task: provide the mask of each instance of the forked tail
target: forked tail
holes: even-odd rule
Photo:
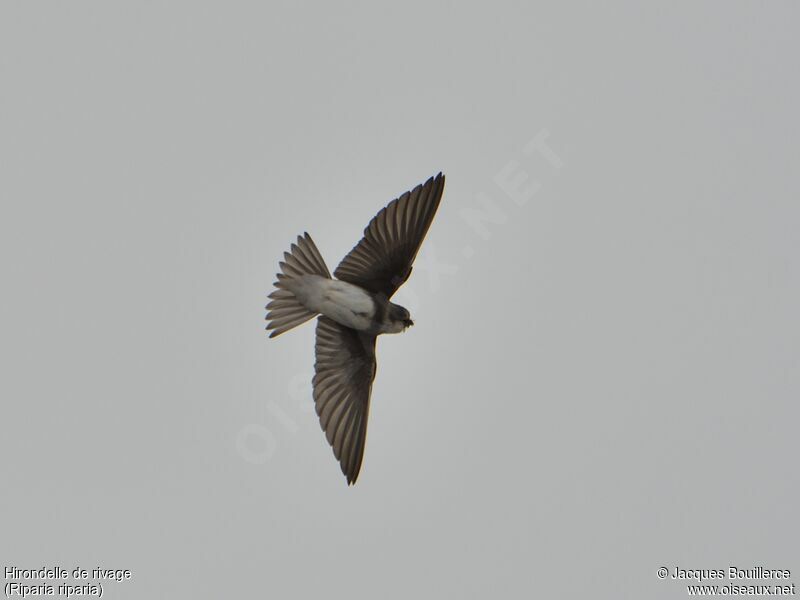
[[[307,275],[316,275],[328,278],[332,278],[320,253],[307,232],[302,236],[298,236],[297,244],[292,244],[290,252],[284,252],[285,261],[280,262],[281,272],[277,274],[277,281],[273,284],[277,289],[268,296],[272,301],[265,307],[269,311],[265,317],[269,322],[266,329],[271,331],[270,338],[277,336],[315,317],[318,313],[309,310],[298,300],[290,289],[292,281]]]

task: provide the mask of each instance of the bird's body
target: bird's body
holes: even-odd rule
[[[310,311],[321,314],[346,327],[359,331],[377,334],[402,332],[409,324],[400,319],[396,320],[391,318],[390,302],[378,294],[373,294],[357,285],[334,279],[312,274],[287,282],[286,286],[295,296],[302,305]]]
[[[337,267],[333,279],[311,237],[306,233],[285,253],[272,301],[267,305],[270,337],[274,337],[318,316],[314,386],[314,398],[321,425],[349,484],[354,483],[359,473],[363,456],[372,383],[376,371],[375,344],[377,335],[402,332],[413,323],[406,309],[389,300],[410,275],[414,259],[432,221],[443,192],[444,178],[441,173],[391,202],[375,216],[365,230],[363,238]]]

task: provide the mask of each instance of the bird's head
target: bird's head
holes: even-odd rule
[[[398,332],[406,329],[414,324],[407,309],[399,305],[390,302],[389,309],[389,318],[391,323],[397,327]]]

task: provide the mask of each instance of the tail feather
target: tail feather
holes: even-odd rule
[[[304,237],[298,237],[298,243],[291,246],[291,253],[284,254],[288,265],[294,267],[295,263],[306,273],[313,273],[326,278],[332,278],[322,257],[308,233],[304,233]]]
[[[270,337],[275,337],[315,317],[318,313],[308,310],[294,295],[287,285],[291,280],[306,275],[317,275],[327,278],[331,278],[328,268],[310,236],[306,233],[302,236],[298,236],[297,243],[291,245],[290,252],[284,252],[284,261],[280,262],[281,273],[277,273],[277,281],[273,284],[277,289],[267,296],[272,300],[266,307],[268,311],[266,318],[269,322],[266,330],[271,330]]]

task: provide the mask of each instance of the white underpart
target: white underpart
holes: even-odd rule
[[[347,327],[359,330],[367,330],[372,323],[375,307],[371,296],[363,289],[347,282],[326,278],[316,275],[305,275],[285,282],[286,287],[292,291],[299,302],[312,311],[320,313]]]

